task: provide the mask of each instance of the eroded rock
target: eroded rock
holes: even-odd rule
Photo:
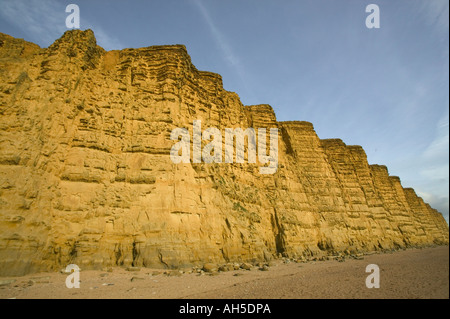
[[[63,268],[72,263],[84,269],[108,269],[112,267],[186,268],[194,265],[236,263],[269,260],[274,256],[299,260],[317,260],[346,251],[350,254],[448,243],[448,226],[442,215],[427,204],[411,189],[402,187],[400,179],[389,175],[386,167],[368,164],[366,154],[360,146],[349,146],[340,140],[320,140],[311,123],[299,121],[278,122],[270,105],[244,106],[236,93],[225,91],[219,74],[197,70],[183,45],[159,46],[107,52],[97,45],[92,31],[70,30],[46,49],[0,33],[0,190],[0,275],[9,276]],[[192,137],[192,122],[200,119],[203,128],[216,127],[223,133],[226,128],[278,128],[278,166],[275,174],[260,174],[261,163],[199,163],[173,164],[169,155],[173,143],[169,136],[174,128],[188,128]]]

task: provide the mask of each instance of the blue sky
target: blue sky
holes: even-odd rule
[[[185,44],[196,68],[222,74],[225,89],[238,93],[245,105],[266,103],[272,105],[279,120],[304,120],[312,122],[320,138],[341,138],[348,144],[363,145],[370,163],[387,165],[391,175],[400,176],[403,186],[414,188],[418,194],[442,212],[448,221],[449,201],[449,19],[449,0],[277,0],[222,0],[68,1],[46,0],[32,1],[0,0],[0,31],[47,47],[65,31],[66,5],[74,3],[80,6],[81,29],[91,28],[96,35],[98,44],[108,50],[164,44]],[[376,3],[380,9],[380,29],[368,29],[365,24],[367,4]]]

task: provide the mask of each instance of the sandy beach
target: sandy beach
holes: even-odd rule
[[[272,261],[267,271],[262,271],[255,267],[250,270],[243,269],[212,274],[185,273],[181,274],[177,271],[168,271],[165,275],[164,270],[143,268],[129,270],[117,267],[106,271],[80,270],[80,288],[67,288],[65,283],[67,275],[61,272],[33,274],[21,277],[0,277],[0,298],[41,298],[45,299],[74,298],[94,299],[99,298],[121,298],[132,299],[136,298],[165,299],[181,298],[194,299],[210,298],[215,299],[241,298],[288,299],[327,299],[331,298],[360,299],[382,298],[393,299],[449,299],[449,246],[442,246],[433,248],[411,249],[398,252],[366,255],[357,259],[346,259],[343,263],[336,260],[317,261],[300,263],[278,260]],[[365,272],[368,264],[377,264],[380,270],[380,288],[366,288],[366,278],[371,274]]]

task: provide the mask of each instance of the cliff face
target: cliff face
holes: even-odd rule
[[[210,262],[269,259],[277,255],[310,257],[341,252],[350,253],[413,246],[448,243],[448,226],[440,213],[434,210],[411,190],[401,187],[399,178],[390,176],[385,166],[369,165],[362,147],[345,145],[341,140],[320,140],[309,122],[277,122],[272,108],[267,105],[243,106],[237,94],[223,90],[221,77],[214,73],[199,71],[193,66],[184,46],[158,46],[107,52],[97,45],[92,30],[67,32],[47,49],[0,33],[0,275],[17,275],[44,270],[58,270],[70,263],[78,264],[82,268],[99,268],[110,265],[161,267],[179,267]],[[248,163],[174,164],[168,156],[173,143],[169,136],[174,127],[187,128],[192,133],[193,120],[201,120],[203,130],[208,127],[227,128],[278,128],[278,168],[275,174],[259,174],[260,165]]]

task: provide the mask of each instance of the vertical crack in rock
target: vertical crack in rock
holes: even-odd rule
[[[283,234],[282,224],[280,223],[278,214],[276,209],[274,207],[273,211],[274,211],[273,215],[271,215],[271,221],[274,237],[276,252],[277,256],[280,255],[284,255],[285,251],[284,235]]]

